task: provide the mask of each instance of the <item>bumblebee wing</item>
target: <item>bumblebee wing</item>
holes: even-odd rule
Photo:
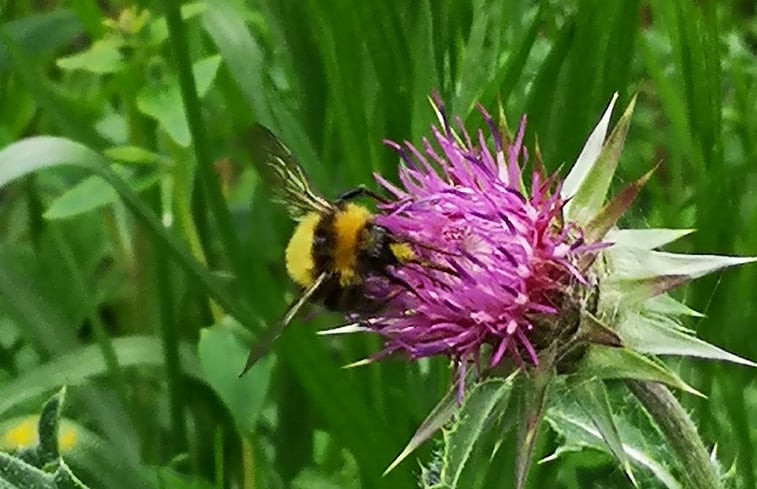
[[[330,275],[326,273],[321,273],[312,284],[306,289],[290,304],[282,318],[272,327],[265,331],[252,347],[244,367],[239,377],[243,376],[256,362],[270,350],[272,344],[282,333],[286,327],[293,319],[297,313],[306,303],[326,280]]]
[[[303,169],[291,152],[271,131],[259,124],[255,124],[251,130],[252,152],[253,160],[265,182],[271,186],[274,194],[274,200],[284,205],[293,219],[299,220],[306,214],[312,212],[324,213],[333,209],[333,205],[313,189]]]

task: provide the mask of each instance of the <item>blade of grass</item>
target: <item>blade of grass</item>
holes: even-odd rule
[[[188,44],[184,22],[181,16],[179,0],[168,0],[165,4],[166,20],[174,52],[183,102],[192,139],[199,177],[204,197],[216,222],[227,257],[234,270],[242,270],[242,257],[238,238],[233,227],[230,214],[225,202],[217,176],[214,172],[209,150],[205,137],[205,130],[200,110],[200,103],[192,70],[192,65],[188,50]]]
[[[66,353],[49,362],[33,367],[11,381],[0,386],[0,415],[10,409],[56,388],[62,385],[80,385],[88,379],[106,374],[107,370],[98,346],[91,345],[71,349]],[[159,338],[150,336],[127,336],[113,339],[113,348],[120,364],[123,368],[142,367],[162,367],[165,360]],[[183,369],[188,376],[202,380],[198,361],[190,345],[182,345],[180,350]]]
[[[79,301],[85,304],[88,312],[88,318],[93,328],[97,342],[101,350],[110,378],[111,383],[123,406],[129,411],[133,423],[137,420],[126,390],[126,381],[120,366],[111,340],[96,310],[96,298],[87,292],[90,288],[81,273],[81,267],[76,263],[76,259],[61,233],[53,226],[51,232],[53,240],[58,249],[59,254],[71,280],[69,293],[77,297]]]

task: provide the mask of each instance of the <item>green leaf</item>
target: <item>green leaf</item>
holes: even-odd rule
[[[204,97],[207,94],[211,87],[221,63],[222,59],[220,55],[211,55],[192,64],[192,69],[197,89],[197,93],[200,98]]]
[[[169,36],[168,28],[165,17],[160,17],[151,22],[148,28],[150,41],[155,44],[161,44],[167,40]],[[195,2],[189,2],[181,6],[180,13],[183,20],[189,20],[201,14],[207,9],[207,5],[205,1],[199,1]]]
[[[696,489],[722,489],[723,485],[717,473],[715,462],[711,460],[702,440],[697,431],[696,427],[686,411],[668,389],[662,384],[651,382],[627,381],[626,385],[644,407],[664,437],[681,469],[682,478],[686,481],[685,487]]]
[[[83,347],[25,371],[14,379],[0,386],[0,415],[17,405],[33,398],[60,385],[78,385],[93,377],[101,376],[107,373],[107,368],[97,345]],[[123,368],[142,366],[162,367],[165,362],[160,339],[148,336],[132,336],[113,339],[113,346],[118,358],[118,364]],[[195,378],[201,379],[197,358],[188,345],[184,345],[181,350],[182,368],[185,374]]]
[[[457,387],[453,385],[427,416],[413,435],[407,445],[385,470],[384,475],[390,472],[423,443],[430,438],[446,423],[450,420],[457,410],[458,406],[457,395]],[[473,380],[473,376],[468,376],[465,381]]]
[[[98,145],[102,143],[102,139],[98,134],[92,122],[92,106],[82,99],[75,99],[62,92],[42,71],[40,66],[30,62],[29,58],[25,56],[20,47],[8,34],[4,29],[0,28],[0,47],[4,45],[6,51],[9,55],[9,61],[13,71],[13,79],[18,81],[23,88],[34,98],[34,102],[40,112],[44,112],[54,123],[58,130],[77,139],[93,145]],[[48,34],[40,34],[39,38],[46,39]]]
[[[73,473],[63,460],[59,460],[59,465],[57,469],[54,473],[54,479],[57,489],[88,489]]]
[[[32,466],[18,458],[2,452],[0,452],[0,489],[58,489],[52,475]]]
[[[605,237],[605,241],[614,243],[620,246],[650,250],[663,246],[694,232],[694,229],[625,229],[621,230],[615,229],[609,231]]]
[[[92,431],[81,424],[70,419],[62,418],[60,422],[58,441],[60,453],[69,463],[92,476],[92,486],[97,487],[105,487],[115,489],[155,489],[155,485],[147,482],[147,475],[136,459],[129,457],[125,461],[123,447],[118,446],[117,441]],[[22,440],[12,433],[34,429],[34,437],[36,441],[36,428],[40,416],[32,414],[9,418],[3,418],[0,422],[0,451],[12,451],[31,447],[26,444],[19,444]]]
[[[638,352],[659,355],[670,355],[685,356],[727,361],[753,367],[757,367],[755,363],[714,346],[680,329],[674,321],[663,316],[653,317],[640,314],[634,314],[629,316],[617,325],[616,332],[622,337],[624,345]]]
[[[137,107],[144,114],[156,120],[164,131],[180,146],[187,147],[191,144],[191,136],[177,78],[171,77],[163,81],[149,84],[142,88],[137,95]],[[202,97],[207,94],[217,73],[221,60],[220,55],[212,55],[192,64],[192,68],[198,95]]]
[[[545,418],[552,429],[563,437],[563,442],[552,454],[540,460],[540,464],[555,460],[561,456],[568,453],[583,450],[587,448],[609,453],[608,448],[601,433],[585,411],[574,404],[562,402],[557,406],[550,407]],[[622,439],[622,449],[627,456],[635,465],[646,469],[668,489],[684,489],[661,460],[659,449],[653,449],[640,443],[633,443],[625,438],[645,439],[643,435],[630,436],[631,426],[621,426],[618,433]]]
[[[165,159],[160,155],[142,147],[136,146],[125,145],[123,146],[116,146],[103,150],[103,155],[109,159],[123,163],[144,165],[147,164],[154,164],[162,162]]]
[[[71,218],[100,208],[111,204],[118,199],[118,195],[111,185],[100,177],[96,176],[90,176],[69,189],[53,201],[43,215],[43,217],[50,220]],[[160,182],[161,172],[152,172],[133,182],[133,189],[137,192],[141,192]],[[124,180],[128,180],[129,174],[123,171],[116,171]],[[114,167],[115,171],[119,167]]]
[[[66,70],[80,70],[100,75],[116,73],[121,71],[127,66],[120,51],[123,45],[122,41],[115,38],[105,38],[96,41],[86,50],[70,56],[58,59],[56,63],[59,68]]]
[[[42,489],[50,488],[59,489],[87,489],[85,485],[73,474],[65,463],[60,457],[58,446],[58,431],[62,407],[65,397],[66,388],[64,386],[60,391],[51,397],[45,404],[39,418],[37,432],[39,436],[38,446],[25,452],[21,452],[18,458],[0,452],[0,488],[6,488],[8,483],[12,487]]]
[[[37,432],[38,432],[39,444],[37,448],[38,458],[41,467],[53,462],[59,458],[58,433],[61,414],[63,405],[65,401],[66,389],[65,386],[45,403],[39,418]]]
[[[198,355],[203,376],[205,380],[216,392],[229,410],[241,433],[248,434],[254,431],[258,417],[262,409],[270,381],[273,364],[273,356],[265,357],[255,364],[245,376],[239,378],[239,367],[244,364],[248,353],[248,347],[241,343],[233,331],[232,320],[227,318],[217,325],[202,330],[198,346]]]
[[[515,459],[515,478],[514,489],[521,489],[525,487],[529,470],[532,462],[536,440],[546,408],[548,393],[554,377],[550,368],[540,367],[534,371],[531,377],[525,378],[521,391],[521,422],[519,426]]]
[[[183,147],[188,147],[192,142],[178,85],[174,82],[157,82],[148,84],[141,89],[137,96],[137,107],[143,114],[156,120],[161,127],[175,143]]]
[[[696,395],[703,395],[684,382],[674,373],[665,366],[627,348],[610,347],[599,345],[590,345],[579,363],[575,376],[579,379],[633,379],[659,382]]]
[[[612,454],[616,459],[633,485],[638,487],[616,426],[605,387],[603,381],[596,379],[591,379],[576,386],[570,391],[592,422]]]
[[[456,488],[461,475],[475,444],[481,436],[493,414],[496,407],[505,404],[512,390],[514,376],[505,379],[487,379],[473,386],[467,393],[452,425],[443,431],[444,435],[444,452],[441,458],[441,469],[438,483],[427,487],[451,489]]]

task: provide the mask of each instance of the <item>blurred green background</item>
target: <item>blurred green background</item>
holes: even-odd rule
[[[754,1],[564,1],[480,0],[355,2],[346,0],[294,0],[158,2],[3,0],[0,4],[0,148],[36,136],[0,152],[0,445],[7,449],[22,441],[16,426],[62,384],[70,385],[65,419],[76,440],[63,456],[93,488],[411,488],[420,471],[414,456],[385,478],[380,475],[450,384],[444,361],[409,364],[394,361],[348,370],[339,368],[381,348],[375,337],[315,338],[314,329],[338,323],[338,315],[324,315],[291,326],[269,357],[242,380],[236,379],[252,337],[277,318],[294,291],[283,271],[283,249],[293,226],[282,209],[272,206],[249,161],[245,132],[256,120],[274,130],[297,154],[319,188],[330,197],[358,183],[370,183],[374,170],[393,179],[397,158],[381,144],[383,138],[421,142],[434,118],[426,97],[435,89],[470,129],[482,125],[473,104],[480,102],[493,112],[501,99],[511,126],[526,112],[529,147],[538,139],[547,167],[554,170],[571,163],[615,90],[623,106],[637,92],[639,100],[616,184],[634,180],[659,161],[663,163],[625,224],[652,227],[692,227],[699,231],[674,245],[675,251],[757,255],[757,20]],[[673,360],[682,377],[710,398],[681,397],[726,470],[731,466],[729,485],[741,489],[757,488],[757,383],[754,371],[738,366]],[[708,317],[688,323],[705,339],[742,356],[757,360],[756,269],[748,267],[696,282],[680,295]],[[609,456],[587,450],[532,468],[529,488],[629,487]],[[474,457],[470,487],[511,487],[513,440],[506,439],[493,461],[485,450]],[[552,453],[560,440],[544,425],[536,459]],[[427,462],[434,444],[429,442],[416,457]],[[657,487],[641,474],[641,487]]]

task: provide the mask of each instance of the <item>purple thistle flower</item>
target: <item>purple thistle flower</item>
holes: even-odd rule
[[[668,291],[698,277],[736,265],[757,261],[757,257],[676,254],[656,249],[691,232],[685,229],[620,229],[618,222],[653,173],[654,168],[607,200],[611,181],[618,164],[635,103],[634,97],[608,136],[609,121],[618,95],[614,96],[564,179],[544,175],[538,158],[530,172],[523,169],[529,158],[523,145],[525,117],[513,139],[505,138],[486,111],[479,107],[488,132],[467,133],[457,117],[451,125],[437,96],[432,100],[441,124],[432,129],[434,142],[423,139],[422,151],[409,144],[386,143],[401,155],[398,187],[376,175],[376,179],[395,199],[382,207],[375,220],[412,246],[418,259],[393,269],[394,279],[371,279],[369,292],[384,305],[374,314],[350,317],[354,324],[332,330],[333,334],[370,330],[385,337],[385,349],[368,361],[395,353],[405,353],[412,359],[437,355],[449,356],[456,366],[458,411],[450,409],[454,393],[446,394],[385,472],[392,470],[437,430],[450,423],[444,435],[445,451],[467,441],[473,429],[466,419],[487,419],[496,404],[522,388],[533,402],[523,404],[528,421],[516,461],[516,485],[523,485],[540,419],[546,414],[560,432],[565,410],[578,410],[568,417],[586,418],[585,424],[602,438],[631,481],[635,479],[608,402],[604,379],[633,379],[632,392],[660,423],[681,432],[682,408],[658,393],[661,384],[696,393],[661,362],[650,361],[645,355],[677,355],[724,360],[751,366],[756,364],[694,337],[678,322],[681,316],[699,314],[667,295]],[[555,405],[548,394],[551,379],[566,373],[578,376],[565,378],[566,387]],[[474,382],[464,397],[466,372],[472,363],[483,380]],[[701,441],[698,448],[679,450],[686,461],[693,450],[706,455],[691,466],[709,463]],[[513,381],[531,364],[541,366],[516,385]],[[436,474],[434,464],[424,469],[423,477]],[[495,372],[482,372],[483,366],[503,365]],[[698,439],[693,428],[690,439]]]
[[[381,206],[382,214],[375,220],[399,237],[409,239],[421,260],[455,272],[446,272],[421,265],[399,266],[394,272],[397,277],[411,286],[412,290],[393,290],[385,307],[375,316],[361,318],[364,324],[385,338],[385,347],[379,357],[403,351],[412,359],[440,355],[450,356],[458,367],[461,390],[468,362],[473,361],[479,370],[483,350],[489,351],[488,366],[496,366],[508,355],[517,363],[539,364],[538,346],[532,339],[534,332],[548,321],[557,322],[570,299],[588,288],[591,280],[580,265],[580,256],[590,256],[601,246],[584,244],[581,228],[570,223],[561,223],[562,209],[567,201],[560,196],[560,184],[554,176],[547,178],[537,170],[530,174],[530,187],[527,191],[522,181],[527,154],[523,143],[526,121],[524,116],[513,143],[506,146],[490,115],[480,108],[494,146],[487,145],[484,132],[480,130],[472,138],[461,125],[459,134],[451,128],[440,101],[436,98],[435,106],[440,125],[432,129],[437,148],[424,138],[422,152],[406,141],[404,145],[389,141],[385,143],[397,152],[404,163],[399,170],[400,189],[376,174],[375,179],[394,197],[395,201]]]

